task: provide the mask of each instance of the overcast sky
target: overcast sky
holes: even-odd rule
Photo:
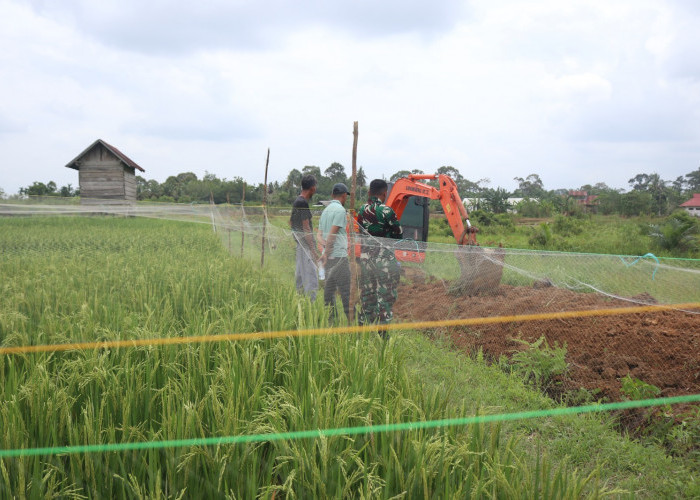
[[[469,0],[203,0],[192,2],[117,0],[0,0],[0,186],[8,195],[35,181],[78,184],[78,173],[64,166],[99,137],[117,147],[147,170],[143,176],[163,182],[168,176],[191,170],[200,177],[207,171],[225,178],[241,177],[253,183],[262,182],[267,148],[271,148],[269,180],[284,180],[291,169],[315,164],[323,170],[337,160],[350,174],[353,121],[359,121],[358,163],[370,177],[387,177],[401,169],[433,172],[442,165],[454,166],[469,180],[490,179],[489,187],[517,188],[513,178],[539,174],[546,189],[573,188],[602,181],[612,187],[629,189],[628,180],[639,173],[657,173],[671,181],[700,167],[700,2],[693,0]]]

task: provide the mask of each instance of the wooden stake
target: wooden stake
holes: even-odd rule
[[[244,181],[243,186],[241,205],[241,258],[244,254],[244,238],[245,234],[244,227],[244,223],[245,213],[244,208],[245,194],[246,184]]]
[[[230,253],[231,255],[231,227],[229,223],[227,221],[228,242],[229,255]],[[226,212],[228,217],[230,217],[230,197],[228,191],[226,194],[227,204],[227,208]]]
[[[210,211],[212,223],[213,230],[216,234],[217,231],[216,224],[214,216],[214,209],[213,211],[214,205],[214,201],[213,192],[210,191]]]
[[[261,263],[261,269],[264,264],[265,249],[266,237],[266,228],[267,214],[266,210],[267,196],[267,180],[270,151],[269,147],[267,151],[267,156],[265,168],[264,184],[263,203],[263,219],[262,240]]]
[[[358,288],[356,284],[358,283],[357,271],[355,235],[355,218],[356,212],[355,208],[356,200],[357,166],[358,123],[356,120],[353,124],[353,138],[352,161],[352,176],[350,202],[350,222],[349,226],[350,230],[349,240],[350,244],[351,293],[350,294],[350,306],[351,318],[348,318],[348,321],[352,322],[355,316],[355,307],[357,302]]]
[[[353,138],[352,161],[352,171],[351,194],[350,202],[351,213],[354,214],[355,210],[356,198],[357,156],[358,132],[358,123],[356,120],[353,125]]]

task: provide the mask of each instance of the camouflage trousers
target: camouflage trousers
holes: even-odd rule
[[[393,254],[385,255],[375,258],[360,257],[358,261],[360,269],[359,283],[361,308],[359,318],[360,324],[389,323],[393,318],[393,306],[397,299],[400,274],[400,268]]]

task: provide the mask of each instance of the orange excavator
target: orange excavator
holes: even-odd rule
[[[404,231],[404,238],[420,241],[427,241],[429,218],[429,200],[439,200],[443,208],[445,216],[455,237],[457,244],[462,245],[477,246],[476,237],[477,229],[471,225],[468,213],[460,197],[456,184],[452,178],[443,174],[409,174],[408,177],[400,178],[391,186],[384,203],[393,209],[401,223]],[[422,252],[409,252],[397,249],[396,255],[397,259],[403,261],[423,262],[426,255]],[[422,180],[437,180],[438,188],[418,181]]]
[[[390,185],[385,204],[393,209],[402,225],[404,241],[408,240],[427,242],[429,221],[429,200],[439,200],[458,246],[455,256],[460,264],[461,274],[451,287],[453,293],[470,295],[486,293],[492,293],[498,286],[501,280],[505,253],[502,249],[484,249],[478,246],[476,239],[477,228],[471,225],[468,213],[459,194],[457,186],[452,178],[443,174],[409,174]],[[425,262],[425,245],[417,245],[413,248],[409,245],[401,244],[394,250],[398,261],[420,263]],[[419,182],[423,180],[438,180],[438,187]]]

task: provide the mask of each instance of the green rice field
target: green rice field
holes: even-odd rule
[[[273,435],[288,432],[414,422],[557,407],[555,403],[498,368],[456,354],[416,332],[397,332],[387,341],[372,332],[256,340],[198,342],[0,354],[0,453],[14,451],[13,457],[0,455],[0,498],[571,498],[691,497],[700,491],[697,473],[656,446],[639,444],[617,434],[608,416],[550,417],[528,421],[303,438],[260,439],[236,444],[208,444],[204,440],[217,437]],[[237,256],[238,242],[213,232],[209,225],[136,218],[87,216],[81,217],[0,217],[0,346],[5,348],[81,342],[154,339],[327,327],[327,313],[320,298],[314,303],[296,294],[287,263],[270,261],[262,271],[257,260]],[[119,444],[154,443],[141,449],[120,449]],[[91,446],[90,451],[71,451],[68,446]],[[42,452],[21,453],[39,447]]]

